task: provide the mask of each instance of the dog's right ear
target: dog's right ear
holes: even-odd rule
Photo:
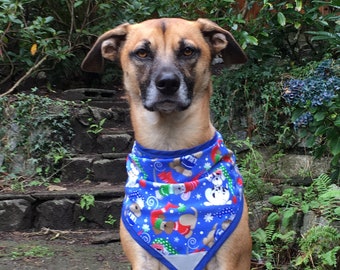
[[[119,50],[127,36],[129,23],[124,24],[120,25],[113,29],[106,32],[99,37],[91,49],[86,56],[81,65],[81,67],[84,71],[98,73],[103,72],[104,68],[104,58],[109,60],[114,61],[118,60],[119,56]]]

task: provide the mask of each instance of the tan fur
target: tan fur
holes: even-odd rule
[[[213,137],[215,130],[210,120],[210,113],[209,100],[212,93],[210,66],[213,56],[221,54],[226,65],[243,63],[247,60],[242,50],[229,32],[221,28],[209,20],[203,19],[192,21],[166,18],[146,21],[136,25],[123,24],[101,35],[84,60],[82,66],[84,70],[92,72],[101,72],[104,67],[104,58],[113,61],[119,61],[124,72],[124,85],[126,89],[131,109],[131,118],[136,140],[144,147],[160,150],[176,150],[194,147],[208,141]],[[250,268],[251,241],[248,223],[248,211],[245,205],[241,221],[236,229],[208,265],[206,269],[246,270]],[[166,269],[160,262],[152,257],[134,241],[121,222],[120,234],[123,248],[134,270],[149,270]],[[180,85],[184,87],[173,95],[155,92],[156,87],[152,86],[158,75],[164,75],[168,70],[179,75],[182,80]],[[185,55],[185,48],[194,48],[194,53],[190,56]]]

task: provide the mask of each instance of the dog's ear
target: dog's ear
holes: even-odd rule
[[[85,71],[90,72],[101,73],[104,69],[104,58],[109,60],[114,61],[118,60],[119,56],[119,49],[126,38],[127,33],[129,24],[125,22],[125,24],[120,25],[113,29],[106,32],[99,37],[91,49],[86,56],[81,65],[81,68]]]
[[[241,64],[246,62],[247,58],[245,54],[240,46],[236,41],[230,32],[220,27],[212,21],[205,19],[198,19],[197,21],[200,26],[201,32],[208,42],[212,50],[213,56],[220,54],[222,55],[225,65],[229,66],[233,64]]]

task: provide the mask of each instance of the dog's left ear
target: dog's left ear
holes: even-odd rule
[[[210,20],[201,18],[197,20],[200,26],[201,31],[203,35],[206,39],[210,46],[214,55],[221,54],[223,58],[225,65],[229,66],[233,64],[241,64],[246,62],[247,58],[244,52],[240,46],[236,41],[230,32],[220,27],[216,24]]]
[[[104,58],[109,60],[114,61],[118,60],[119,56],[119,51],[125,39],[128,32],[128,28],[129,24],[125,23],[120,25],[113,29],[106,32],[99,37],[91,49],[86,56],[81,65],[81,67],[84,71],[98,73],[102,72],[104,69]]]

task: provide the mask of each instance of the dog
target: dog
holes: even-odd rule
[[[235,163],[235,156],[224,144],[221,136],[213,126],[210,117],[209,99],[212,94],[211,65],[213,58],[221,55],[226,66],[245,63],[247,59],[243,51],[230,33],[208,19],[200,19],[193,21],[176,18],[150,19],[137,24],[126,23],[106,32],[99,37],[83,61],[82,69],[88,72],[102,72],[104,68],[104,59],[119,62],[123,71],[124,84],[130,106],[132,124],[135,134],[135,144],[127,159],[127,171],[132,177],[126,186],[120,228],[121,245],[134,270],[183,269],[245,270],[250,268],[251,246],[247,205],[243,195],[242,179]],[[217,194],[220,198],[224,194],[229,197],[224,199],[218,198],[216,205],[213,197]],[[218,177],[218,187],[213,182]]]

